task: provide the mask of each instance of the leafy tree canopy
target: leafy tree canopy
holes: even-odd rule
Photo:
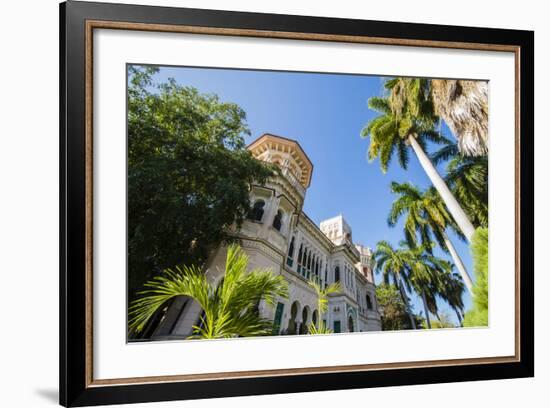
[[[249,210],[249,186],[251,182],[264,183],[272,173],[268,166],[254,159],[246,148],[244,136],[249,135],[244,111],[236,104],[223,102],[215,95],[203,95],[193,88],[180,86],[172,79],[157,85],[151,78],[158,69],[153,67],[130,66],[128,73],[128,225],[129,297],[131,301],[144,283],[168,267],[203,264],[212,249],[228,238],[226,231],[233,226],[239,226]]]
[[[476,278],[473,290],[473,304],[471,309],[467,312],[463,323],[465,327],[482,326],[488,326],[488,306],[489,302],[488,295],[488,244],[489,234],[487,228],[478,228],[475,232],[470,245],[470,249],[472,254],[474,265],[474,270]]]
[[[381,320],[382,326],[382,330],[400,330],[409,328],[409,319],[406,306],[403,300],[399,290],[394,284],[381,284],[376,287],[376,296],[379,307],[382,313]]]

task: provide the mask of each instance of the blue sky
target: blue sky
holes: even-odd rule
[[[377,160],[371,163],[366,159],[369,140],[360,138],[360,131],[368,121],[375,117],[376,113],[368,109],[367,102],[370,96],[380,96],[383,91],[383,77],[377,76],[261,71],[174,67],[163,67],[154,78],[157,83],[173,77],[179,85],[196,87],[201,93],[216,93],[224,102],[234,102],[244,109],[252,136],[247,139],[247,144],[266,132],[297,140],[313,162],[314,168],[311,185],[306,194],[304,210],[315,223],[342,213],[352,229],[354,241],[375,249],[377,241],[386,240],[396,246],[403,239],[402,224],[392,228],[388,227],[386,218],[394,198],[389,189],[391,181],[410,182],[425,189],[431,184],[412,151],[408,170],[401,169],[396,161],[392,162],[387,173],[383,175]],[[471,257],[467,246],[450,233],[451,237],[469,272],[473,277]],[[412,293],[412,304],[416,312],[423,311],[420,299]],[[456,322],[456,316],[443,302],[439,302],[441,312],[447,312],[450,318]],[[464,298],[466,309],[470,306],[470,296],[465,291]],[[451,137],[448,129],[443,124],[442,131]],[[443,252],[439,251],[437,256],[448,257]],[[377,283],[382,276],[376,275]]]

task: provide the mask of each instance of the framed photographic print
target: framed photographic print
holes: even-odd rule
[[[524,31],[67,1],[61,5],[60,210],[60,404],[76,406],[296,392],[534,376],[533,279],[533,155],[534,33]]]

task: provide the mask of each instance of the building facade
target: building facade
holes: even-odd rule
[[[316,324],[322,320],[335,332],[353,332],[382,330],[376,297],[372,266],[372,254],[370,249],[353,243],[352,230],[342,215],[321,222],[318,227],[302,210],[307,191],[311,181],[313,165],[297,141],[269,134],[265,134],[247,147],[256,159],[276,164],[280,171],[264,185],[251,186],[251,198],[252,207],[248,217],[239,230],[232,231],[249,257],[249,269],[268,268],[274,273],[283,275],[289,283],[289,295],[287,299],[280,299],[275,309],[262,303],[259,306],[261,315],[274,321],[273,334],[305,334],[310,323]],[[196,303],[188,299],[176,299],[163,316],[159,325],[151,335],[152,339],[184,338],[192,334],[192,327],[200,320],[201,309]],[[328,311],[321,316],[317,310],[318,300],[315,292],[307,282],[315,279],[322,287],[334,282],[340,282],[342,291],[329,297]],[[227,250],[227,246],[220,246],[211,257],[208,263],[208,276],[215,282],[223,277]]]

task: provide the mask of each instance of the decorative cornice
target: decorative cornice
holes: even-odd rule
[[[238,239],[244,243],[246,242],[248,244],[242,246],[245,247],[259,249],[268,255],[276,262],[283,263],[285,258],[285,253],[281,251],[273,245],[268,241],[263,239],[251,237],[243,234],[239,232],[233,232],[227,234],[231,236]],[[265,247],[265,249],[261,247]]]
[[[354,260],[353,264],[355,265],[356,263],[360,262],[360,257],[356,249],[348,244],[342,244],[344,245],[339,245],[334,247],[333,253],[335,253],[341,251],[345,252],[348,256]],[[359,271],[357,271],[357,273],[362,273]],[[356,270],[355,266],[354,269]]]
[[[298,225],[303,225],[306,230],[310,232],[313,236],[317,238],[320,243],[324,245],[325,249],[330,253],[332,253],[335,247],[335,246],[332,242],[319,228],[302,210],[297,217],[299,217],[298,221]]]

